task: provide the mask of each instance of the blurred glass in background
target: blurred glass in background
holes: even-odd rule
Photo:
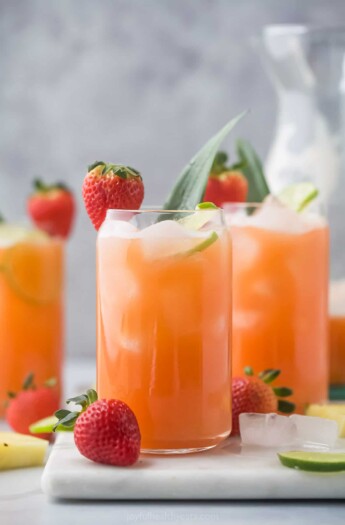
[[[345,206],[345,28],[308,27],[303,25],[273,25],[264,28],[257,46],[277,93],[278,101],[277,125],[266,163],[266,172],[272,192],[278,192],[291,183],[306,180],[312,181],[320,191],[321,198],[325,205],[330,226],[330,241],[331,245],[330,274],[331,278],[329,303],[330,322],[331,383],[335,385],[345,384],[345,225],[342,219]],[[313,259],[308,263],[313,267]]]

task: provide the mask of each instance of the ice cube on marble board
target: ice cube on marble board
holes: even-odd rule
[[[330,448],[335,445],[338,435],[338,426],[336,421],[311,416],[299,415],[284,416],[273,413],[267,414],[244,413],[239,416],[240,424],[240,433],[243,444],[267,447],[280,447],[289,445],[316,448]]]
[[[296,428],[296,438],[299,445],[320,447],[332,447],[335,445],[338,435],[338,426],[336,421],[318,417],[293,414],[288,418],[292,421]]]
[[[274,413],[263,414],[249,413],[243,413],[239,415],[240,429],[240,433],[243,444],[267,447],[278,447],[293,444],[296,438],[296,428],[293,422],[290,418]]]

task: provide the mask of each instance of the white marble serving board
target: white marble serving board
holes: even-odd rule
[[[304,472],[283,467],[278,460],[276,450],[256,447],[241,447],[239,439],[229,439],[215,449],[203,453],[169,457],[142,455],[135,466],[124,468],[113,467],[94,463],[82,457],[77,450],[73,441],[73,435],[68,433],[59,435],[50,455],[42,477],[42,489],[50,498],[125,500],[154,500],[158,499],[171,500],[200,499],[204,500],[223,499],[233,500],[242,499],[345,499],[345,473],[324,474]],[[338,451],[345,451],[345,440],[339,440]]]

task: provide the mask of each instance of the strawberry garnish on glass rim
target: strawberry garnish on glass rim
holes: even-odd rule
[[[290,396],[294,393],[290,388],[284,387],[272,387],[270,384],[280,376],[281,371],[277,369],[266,369],[256,377],[252,368],[248,366],[244,370],[244,377],[235,377],[232,381],[232,430],[231,435],[235,435],[239,434],[239,415],[242,413],[268,413],[275,412],[290,413],[294,411],[295,407],[294,403],[286,400],[285,398]]]
[[[34,193],[27,199],[27,210],[32,220],[37,227],[52,236],[60,237],[64,239],[68,238],[72,229],[75,213],[75,202],[73,194],[69,188],[63,183],[59,182],[54,184],[46,184],[39,178],[34,181]]]
[[[82,408],[78,411],[70,411],[66,409],[58,410],[55,414],[58,420],[54,425],[53,430],[73,429],[75,443],[80,453],[85,457],[95,462],[118,466],[129,466],[136,462],[140,453],[141,435],[136,417],[128,405],[119,400],[112,399],[108,400],[104,399],[99,400],[95,390],[89,389],[85,394],[68,399],[66,403],[74,403]]]
[[[108,209],[122,209],[135,210],[140,208],[144,197],[144,187],[141,175],[138,171],[131,167],[118,164],[114,164],[98,161],[88,167],[88,172],[83,183],[82,192],[86,210],[96,230],[100,228],[105,218]]]

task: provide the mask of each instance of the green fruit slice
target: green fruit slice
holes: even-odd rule
[[[191,213],[191,214],[178,220],[177,222],[186,228],[192,230],[199,230],[209,222],[213,220],[215,216],[215,213],[220,210],[213,203],[205,202],[206,203],[201,203],[196,206],[195,213]]]
[[[277,196],[280,201],[288,207],[293,210],[297,212],[301,212],[311,202],[317,197],[319,192],[315,186],[310,182],[302,182],[300,183],[292,184],[281,191]]]
[[[278,453],[279,460],[284,466],[307,471],[322,472],[328,472],[345,471],[345,453],[310,452],[302,451],[289,451]]]
[[[29,429],[32,434],[48,433],[52,433],[54,427],[58,421],[58,418],[54,416],[50,416],[50,417],[45,418],[38,421],[34,423],[29,426]],[[73,428],[64,427],[63,425],[59,425],[56,429],[56,431],[65,431],[69,432],[73,431]]]
[[[179,254],[177,255],[188,256],[189,256],[202,251],[204,250],[214,243],[218,239],[218,235],[216,232],[212,232],[209,237],[208,237],[203,241],[198,244],[194,247],[187,251]]]

